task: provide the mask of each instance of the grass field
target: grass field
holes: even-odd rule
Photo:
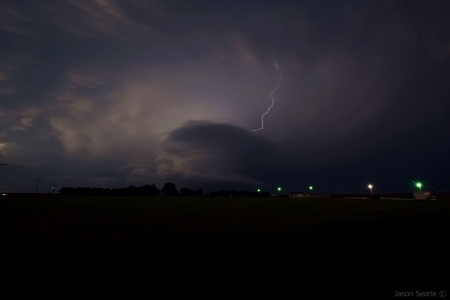
[[[56,197],[26,198],[2,197],[0,202],[1,270],[9,278],[8,287],[32,286],[43,291],[86,291],[94,288],[98,291],[119,292],[139,291],[144,294],[156,288],[172,290],[179,287],[203,290],[207,288],[220,290],[241,287],[262,291],[271,287],[278,290],[293,289],[312,298],[320,298],[317,293],[368,293],[364,298],[377,293],[391,299],[395,291],[446,290],[450,293],[450,233],[449,228],[450,202],[421,201],[318,199],[260,198],[161,198]]]

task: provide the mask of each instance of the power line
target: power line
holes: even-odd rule
[[[437,81],[433,72],[430,61],[428,56],[422,39],[419,33],[418,28],[413,16],[412,11],[410,7],[409,2],[408,0],[405,0],[407,8],[414,26],[417,35],[423,51],[427,63],[436,89],[438,93],[440,101],[444,111],[447,116],[447,119],[450,123],[450,116],[446,108],[445,104],[443,100],[442,94],[437,83]]]
[[[16,174],[26,177],[30,178],[34,178],[33,177],[24,173],[20,171],[16,168],[11,165],[9,165],[5,163],[1,163],[0,166],[8,166],[8,170],[9,169],[13,170]],[[37,191],[39,181],[43,181],[39,179],[35,180],[32,181],[36,181],[36,183],[35,194]]]
[[[35,193],[37,193],[38,185],[39,181],[43,181],[39,179],[34,180],[36,181],[36,186]]]
[[[22,177],[27,177],[25,178],[33,179],[33,181],[36,181],[34,176],[31,176],[21,171],[17,168],[9,164],[9,165],[5,163],[0,163],[0,167],[3,166],[8,166],[8,168],[16,173],[16,177],[18,175]],[[37,192],[38,184],[38,182],[37,182],[35,190],[35,194]],[[50,193],[50,192],[51,186],[50,188],[51,183],[49,183],[49,189],[48,193]],[[56,187],[53,187],[53,191],[55,188]],[[39,179],[39,181],[43,181],[41,180]],[[41,173],[39,176],[42,175]],[[53,184],[56,185],[56,183]]]

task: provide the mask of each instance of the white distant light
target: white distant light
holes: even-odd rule
[[[368,186],[369,189],[372,189],[373,187],[372,183],[371,185],[370,183]]]
[[[2,196],[8,196],[8,194],[3,193]]]

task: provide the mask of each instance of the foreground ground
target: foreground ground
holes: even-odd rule
[[[70,197],[14,198],[2,197],[0,203],[1,270],[8,278],[7,286],[20,292],[29,291],[79,293],[95,290],[99,293],[149,293],[157,289],[168,292],[214,290],[219,293],[245,288],[249,291],[294,291],[309,298],[321,298],[325,295],[345,298],[344,294],[358,294],[365,298],[371,296],[393,298],[395,291],[450,291],[450,233],[449,228],[450,202],[426,201],[316,199],[262,198],[142,198]]]

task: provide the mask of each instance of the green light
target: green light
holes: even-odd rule
[[[313,186],[309,186],[309,190],[313,190]]]
[[[257,188],[257,192],[260,192],[262,190],[258,189]]]
[[[281,187],[278,187],[277,190],[280,191],[281,191]]]
[[[422,187],[422,183],[420,182],[418,182],[415,184],[417,188],[421,189]]]

